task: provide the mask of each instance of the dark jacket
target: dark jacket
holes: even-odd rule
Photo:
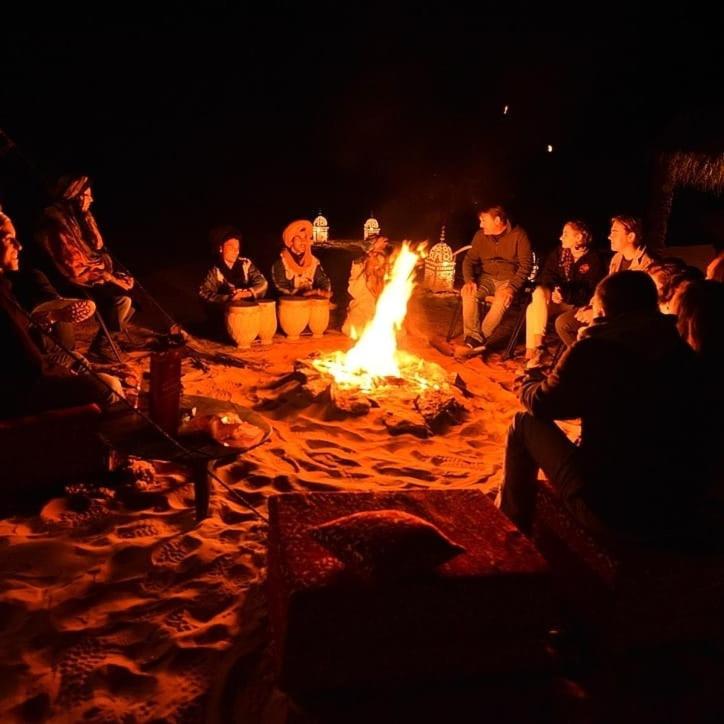
[[[653,533],[675,527],[677,519],[686,520],[687,511],[709,485],[706,470],[711,449],[710,428],[704,425],[705,392],[697,358],[676,332],[675,318],[656,313],[596,321],[582,333],[582,338],[566,352],[546,381],[525,384],[520,398],[532,415],[553,420],[582,418],[580,458],[586,483],[581,494],[587,505],[610,527],[637,533]]]
[[[331,290],[331,281],[324,270],[320,262],[315,257],[315,263],[311,266],[306,275],[297,275],[286,266],[282,256],[273,263],[271,271],[272,281],[277,291],[282,295],[295,295],[311,290],[320,290],[327,291]]]
[[[26,402],[32,388],[44,375],[57,375],[64,376],[70,373],[49,361],[33,337],[27,316],[23,312],[13,294],[11,285],[3,273],[0,277],[0,342],[5,364],[4,368],[7,382],[4,386],[0,417],[10,417],[21,414],[25,411]]]
[[[250,259],[239,256],[230,270],[221,259],[208,271],[199,290],[199,296],[207,302],[217,304],[227,304],[236,290],[251,290],[254,299],[264,297],[268,287],[266,279]]]
[[[565,271],[564,256],[565,250],[560,246],[547,257],[539,279],[539,285],[549,289],[560,288],[564,303],[579,307],[587,304],[592,296],[598,282],[605,276],[606,268],[598,252],[589,250],[577,260],[573,260],[567,276]]]
[[[531,271],[533,263],[532,251],[526,232],[519,226],[512,227],[508,224],[506,231],[498,237],[486,235],[481,228],[474,236],[471,247],[464,258],[462,269],[465,282],[477,281],[481,274],[487,274],[500,281],[508,281],[516,291],[522,287]]]

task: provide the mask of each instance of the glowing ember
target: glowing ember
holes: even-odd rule
[[[446,373],[441,367],[424,361],[397,348],[397,331],[401,329],[407,310],[407,305],[415,284],[411,276],[423,249],[414,250],[405,242],[395,260],[388,280],[377,302],[375,316],[363,331],[355,345],[346,353],[339,351],[312,361],[315,368],[332,376],[339,387],[357,387],[366,392],[375,390],[379,392],[395,378],[402,380],[417,389],[436,389],[446,384]]]

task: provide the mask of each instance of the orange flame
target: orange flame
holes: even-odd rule
[[[315,368],[333,375],[337,384],[344,386],[355,386],[367,391],[374,389],[379,379],[387,377],[406,378],[422,387],[437,386],[441,381],[428,380],[420,368],[418,359],[397,348],[397,331],[401,329],[407,310],[407,305],[415,285],[412,276],[417,263],[424,253],[424,245],[413,250],[408,242],[404,242],[395,260],[387,282],[377,301],[374,318],[364,329],[356,343],[347,353],[337,352],[314,361]],[[353,339],[358,331],[354,330]]]

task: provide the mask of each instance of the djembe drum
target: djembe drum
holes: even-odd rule
[[[329,300],[326,298],[313,298],[309,298],[310,306],[309,327],[314,337],[322,337],[329,324],[330,311],[329,306]]]
[[[311,306],[309,298],[301,297],[289,296],[280,298],[279,303],[279,323],[289,340],[298,340],[301,333],[309,323]]]
[[[260,311],[257,302],[237,302],[234,306],[230,306],[227,310],[226,315],[226,327],[229,334],[237,346],[242,349],[248,349],[253,341],[259,333],[260,325]]]
[[[274,300],[268,299],[258,300],[259,312],[259,334],[261,345],[268,345],[272,343],[273,337],[277,329],[276,304]]]

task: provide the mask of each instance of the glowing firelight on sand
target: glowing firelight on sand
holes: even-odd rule
[[[418,388],[436,388],[445,383],[447,374],[438,366],[424,361],[397,348],[397,333],[402,327],[407,311],[407,305],[415,285],[412,275],[422,252],[422,247],[413,250],[408,242],[404,242],[394,262],[387,282],[378,299],[374,318],[365,328],[354,346],[346,353],[339,351],[315,360],[312,364],[319,370],[333,376],[337,384],[343,387],[357,387],[368,393],[381,386],[386,378],[400,378]]]

